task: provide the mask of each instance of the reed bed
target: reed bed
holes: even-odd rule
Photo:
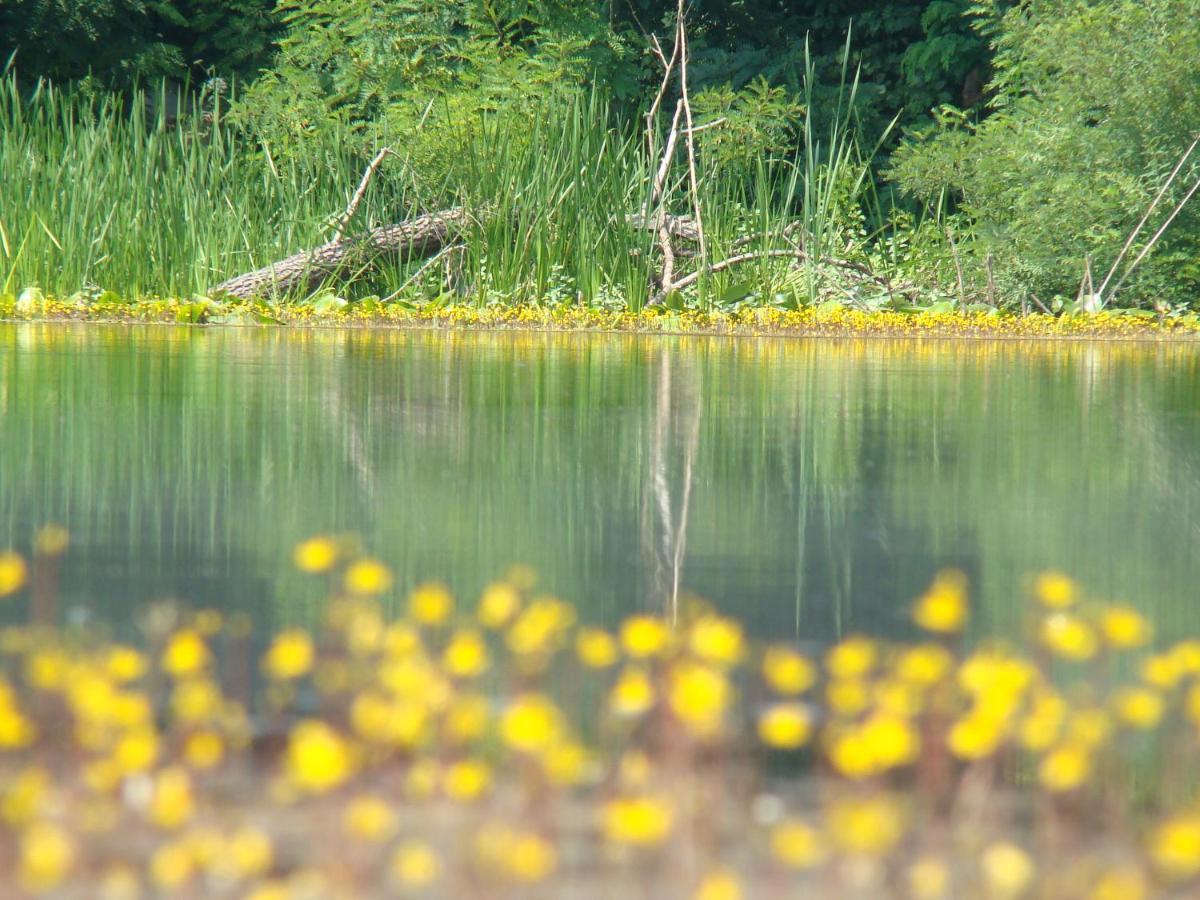
[[[39,532],[31,558],[0,554],[0,595],[28,607],[30,622],[0,632],[0,850],[6,891],[61,896],[201,895],[258,898],[395,894],[434,897],[600,897],[623,891],[639,896],[705,898],[829,896],[1129,898],[1190,895],[1200,875],[1200,825],[1194,780],[1200,722],[1200,640],[1157,646],[1152,625],[1135,607],[1094,599],[1065,574],[1045,571],[1029,581],[1021,642],[963,642],[971,611],[964,575],[942,571],[912,604],[910,642],[851,635],[824,649],[750,639],[738,622],[696,600],[672,616],[634,613],[612,632],[581,622],[573,606],[537,591],[535,572],[516,566],[465,605],[436,582],[400,588],[390,569],[347,538],[316,536],[295,547],[294,566],[329,589],[325,624],[314,632],[293,626],[267,638],[252,633],[246,615],[158,607],[144,617],[140,638],[119,643],[52,625],[53,585],[69,536],[53,525]]]

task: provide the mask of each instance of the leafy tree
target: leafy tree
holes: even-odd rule
[[[1200,0],[1025,0],[1009,10],[992,0],[975,6],[977,29],[990,39],[995,55],[990,116],[978,123],[955,108],[943,108],[934,127],[917,132],[895,157],[894,176],[906,191],[932,205],[949,194],[976,229],[978,255],[992,254],[1001,280],[1017,291],[1074,296],[1088,259],[1099,281],[1183,152],[1200,132],[1200,28]],[[1140,293],[1192,298],[1200,272],[1200,215],[1190,206],[1174,223],[1139,275]],[[1194,161],[1178,178],[1139,246],[1200,175],[1200,161]]]

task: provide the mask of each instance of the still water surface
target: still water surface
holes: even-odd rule
[[[37,524],[61,521],[72,533],[57,615],[126,629],[148,603],[166,597],[250,613],[263,628],[312,619],[320,605],[321,588],[289,568],[294,542],[317,532],[354,532],[397,571],[399,586],[437,577],[468,596],[515,561],[536,567],[543,587],[579,604],[586,619],[610,624],[634,608],[667,609],[691,591],[742,617],[756,633],[826,639],[853,630],[906,635],[907,604],[940,566],[962,566],[976,585],[976,634],[1015,628],[1023,581],[1032,570],[1054,565],[1079,577],[1098,596],[1126,599],[1152,612],[1167,633],[1195,630],[1200,559],[1200,350],[1179,344],[854,341],[274,329],[221,329],[0,324],[0,545],[26,549]],[[10,604],[4,618],[28,614]]]

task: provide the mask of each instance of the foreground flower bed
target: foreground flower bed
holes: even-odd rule
[[[691,897],[707,899],[810,896],[1127,898],[1192,895],[1200,886],[1200,813],[1193,788],[1200,715],[1200,639],[1155,649],[1151,625],[1134,608],[1092,600],[1067,576],[1050,572],[1031,579],[1025,644],[963,642],[970,612],[964,576],[943,571],[910,609],[920,639],[898,644],[856,634],[813,654],[789,642],[752,642],[736,622],[697,602],[672,621],[651,613],[631,616],[613,632],[581,623],[570,604],[537,592],[533,573],[516,567],[467,605],[436,583],[399,591],[387,566],[342,539],[317,537],[296,547],[295,564],[329,586],[325,624],[314,632],[294,627],[260,640],[243,614],[156,608],[145,617],[140,640],[121,643],[33,622],[0,633],[0,879],[4,896],[44,893],[69,897],[203,896],[268,898],[403,895],[434,897]],[[40,532],[31,558],[0,552],[0,596],[37,614],[39,595],[68,543],[64,531]]]
[[[1194,339],[1200,332],[1200,318],[1194,314],[1161,316],[1147,310],[1122,310],[1059,316],[1038,313],[1020,316],[998,312],[864,311],[846,307],[785,309],[760,307],[727,312],[656,308],[633,312],[571,306],[414,306],[363,301],[272,306],[256,303],[151,298],[127,303],[106,292],[100,299],[83,303],[41,297],[34,303],[21,303],[11,295],[0,295],[0,319],[23,321],[57,320],[275,326],[294,325],[329,325],[371,327],[516,329],[660,333],[825,336],[902,336],[1008,338]]]

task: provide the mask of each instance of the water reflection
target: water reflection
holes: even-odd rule
[[[37,522],[63,521],[76,537],[62,580],[61,616],[83,614],[120,625],[151,599],[167,595],[249,611],[264,625],[313,616],[322,592],[286,565],[292,543],[318,530],[353,531],[398,569],[401,584],[437,576],[470,594],[514,560],[535,565],[546,588],[578,601],[595,620],[608,621],[639,605],[676,610],[693,591],[746,618],[758,633],[798,633],[820,639],[855,629],[904,632],[907,602],[939,565],[962,565],[983,594],[979,630],[1011,628],[1024,573],[1051,564],[1077,574],[1097,591],[1152,606],[1160,622],[1186,626],[1199,575],[1200,477],[1197,351],[1186,345],[980,342],[818,341],[332,330],[120,328],[0,324],[0,543],[26,546]]]

